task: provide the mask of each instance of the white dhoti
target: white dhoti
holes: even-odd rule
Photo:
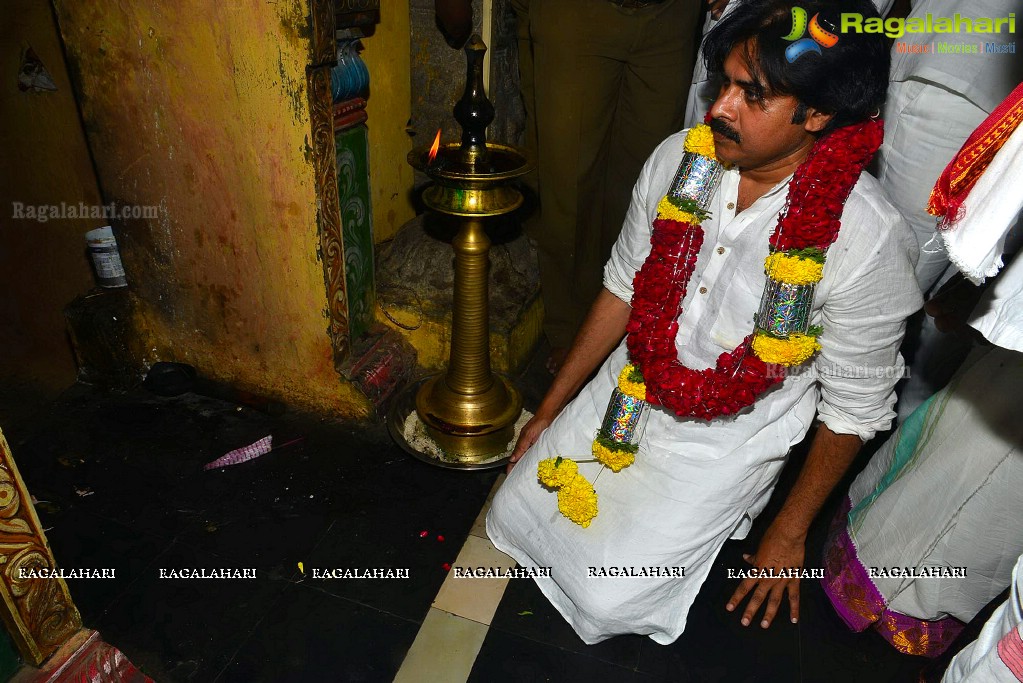
[[[713,433],[718,427],[690,420],[683,423],[659,408],[653,412],[635,463],[617,474],[596,463],[579,463],[579,471],[593,484],[599,496],[599,513],[588,528],[579,527],[560,514],[555,495],[537,483],[537,464],[541,459],[558,456],[588,458],[591,444],[620,369],[625,365],[626,354],[623,346],[613,354],[590,383],[519,462],[496,495],[486,528],[495,546],[526,567],[551,567],[551,577],[536,578],[538,585],[585,642],[592,644],[618,634],[635,633],[649,636],[661,645],[671,643],[683,632],[689,610],[719,550],[730,537],[743,537],[767,501],[791,442],[800,440],[813,414],[813,393],[800,411],[806,420],[804,428],[794,430],[783,420],[754,432],[749,440],[714,448]],[[739,419],[740,427],[752,425],[751,414]],[[650,568],[662,576],[624,576],[620,574],[651,574]],[[684,576],[671,576],[671,568],[684,569]]]

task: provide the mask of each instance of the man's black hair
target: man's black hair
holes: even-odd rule
[[[854,33],[838,33],[842,13],[860,13],[865,18],[880,16],[868,0],[733,0],[737,4],[707,36],[703,45],[704,59],[709,72],[720,77],[727,57],[735,47],[739,47],[747,69],[755,80],[765,86],[765,94],[792,95],[799,101],[792,123],[803,123],[807,106],[833,116],[824,131],[860,121],[877,114],[883,106],[889,78],[890,54],[888,42],[882,34]],[[792,63],[787,62],[785,51],[793,42],[782,39],[792,31],[792,6],[804,8],[808,20],[819,14],[820,25],[840,37],[835,45],[802,55]]]

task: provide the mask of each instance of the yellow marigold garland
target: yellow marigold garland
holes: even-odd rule
[[[663,219],[674,220],[683,223],[698,223],[701,221],[694,214],[684,211],[673,204],[667,197],[663,197],[659,202],[657,207],[658,217]]]
[[[540,461],[537,466],[537,478],[545,486],[558,490],[558,508],[568,519],[586,528],[597,514],[597,495],[592,485],[578,472],[578,465],[574,460],[560,456]],[[637,445],[617,442],[598,435],[592,443],[592,452],[595,459],[616,473],[634,463]],[[618,389],[632,398],[646,400],[646,389],[641,374],[635,366],[629,364],[624,367],[618,378]]]
[[[713,137],[713,133],[709,125],[703,124],[699,124],[690,129],[684,141],[684,151],[698,154],[702,156],[715,157],[715,151]]]
[[[597,496],[593,486],[581,475],[577,475],[558,490],[558,506],[563,515],[584,528],[588,527],[593,519],[598,513]]]
[[[646,386],[641,380],[637,381],[632,377],[641,376],[633,364],[627,364],[620,373],[618,379],[618,387],[621,392],[631,397],[642,400],[646,400]]]
[[[803,363],[821,348],[816,336],[793,333],[786,339],[782,339],[758,332],[753,338],[752,347],[757,356],[765,362],[786,366],[795,366]]]
[[[823,263],[800,257],[791,255],[785,252],[774,252],[765,259],[765,270],[769,277],[775,280],[794,285],[806,285],[815,283],[821,280],[823,273]]]
[[[565,485],[578,475],[578,466],[576,462],[571,459],[560,457],[556,458],[549,458],[542,461],[538,464],[538,479],[546,486],[550,488],[559,488]]]
[[[631,451],[622,449],[614,449],[595,439],[592,445],[593,456],[600,462],[616,473],[629,466],[635,462],[635,453]]]

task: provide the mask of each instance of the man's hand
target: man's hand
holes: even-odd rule
[[[857,435],[835,433],[823,423],[817,431],[799,475],[783,506],[763,537],[755,555],[745,556],[748,562],[761,569],[774,569],[776,575],[787,569],[802,568],[805,555],[805,539],[811,523],[830,493],[846,471],[862,444]],[[799,597],[799,579],[772,579],[748,578],[743,580],[726,605],[726,610],[733,611],[747,595],[752,594],[740,622],[745,626],[749,626],[766,597],[767,603],[761,626],[766,629],[775,617],[784,593],[788,591],[791,620],[798,621]]]
[[[974,285],[957,273],[929,300],[924,304],[924,311],[934,319],[935,326],[940,332],[960,334],[966,336],[973,336],[973,330],[967,325],[967,321],[984,291],[985,287],[979,287]]]
[[[564,363],[532,419],[524,426],[511,456],[507,469],[510,473],[514,465],[564,408],[586,380],[623,338],[631,307],[604,288],[598,295],[572,346]]]
[[[760,623],[762,628],[768,628],[777,614],[783,595],[788,591],[789,610],[792,623],[798,622],[800,578],[747,578],[742,581],[729,600],[726,606],[727,611],[734,611],[746,596],[751,595],[741,620],[744,626],[750,625],[766,597],[767,601],[763,618]],[[756,568],[763,570],[773,570],[776,575],[795,568],[802,569],[805,553],[805,538],[791,538],[771,527],[766,532],[755,555],[743,555],[744,559]]]
[[[537,414],[524,425],[511,455],[506,469],[506,473],[510,473],[513,467],[527,450],[537,441],[540,436],[553,421],[553,417],[548,417],[541,414]]]

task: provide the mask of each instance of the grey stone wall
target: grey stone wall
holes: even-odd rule
[[[518,58],[518,49],[516,37],[516,18],[508,0],[494,0],[492,39],[490,91],[488,95],[495,106],[496,113],[495,120],[487,134],[495,141],[516,145],[522,145],[525,127],[525,114],[519,87]]]
[[[451,110],[464,91],[466,72],[465,52],[448,47],[435,23],[433,0],[410,0],[411,40],[412,116],[409,129],[415,147],[431,143],[438,128],[442,129],[442,139],[448,143],[460,139],[460,130]],[[494,0],[491,44],[489,48],[491,75],[488,96],[495,107],[495,119],[488,132],[488,140],[520,145],[524,128],[524,112],[519,92],[515,18],[507,0]],[[473,0],[475,31],[481,35],[481,0]],[[417,186],[426,178],[417,177]]]

